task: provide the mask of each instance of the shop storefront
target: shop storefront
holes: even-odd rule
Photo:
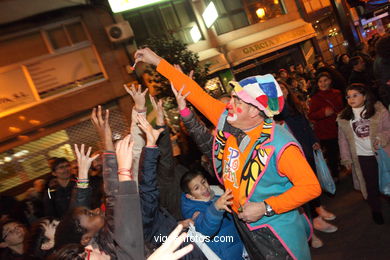
[[[227,53],[227,58],[232,65],[234,74],[237,80],[253,75],[276,72],[281,68],[287,68],[288,65],[295,64],[305,64],[310,60],[314,54],[314,50],[310,40],[316,35],[314,30],[310,24],[299,19],[294,21],[268,29],[234,41],[226,45]]]

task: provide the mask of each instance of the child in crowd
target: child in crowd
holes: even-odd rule
[[[337,139],[337,128],[336,119],[337,115],[343,108],[343,104],[341,92],[338,90],[333,88],[332,76],[326,72],[322,72],[317,76],[315,90],[310,102],[308,117],[313,122],[315,134],[319,138],[321,146],[324,150],[324,155],[327,160],[329,168],[336,181],[338,180],[339,174],[339,149]]]
[[[182,214],[184,218],[195,218],[195,229],[208,238],[204,242],[222,259],[242,259],[243,249],[243,245],[234,224],[233,218],[229,207],[232,203],[233,196],[228,188],[222,196],[216,196],[211,189],[205,176],[199,172],[187,172],[181,179],[181,187],[183,192],[182,199]]]
[[[381,206],[380,196],[378,184],[378,162],[376,156],[376,150],[382,148],[390,155],[390,116],[388,111],[380,102],[376,102],[373,95],[368,87],[361,84],[352,84],[347,89],[347,97],[348,105],[341,113],[338,117],[339,137],[339,143],[341,155],[341,162],[348,169],[353,169],[354,184],[355,188],[359,188],[367,201],[372,211],[372,216],[375,223],[380,224],[384,223]]]

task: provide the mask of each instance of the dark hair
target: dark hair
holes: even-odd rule
[[[75,243],[80,244],[82,237],[88,231],[80,225],[80,219],[79,221],[80,211],[83,208],[77,207],[67,214],[57,227],[55,234],[55,249],[58,249],[67,244]]]
[[[345,53],[344,53],[340,55],[339,62],[341,64],[343,64],[343,57],[346,56],[349,58],[349,55]]]
[[[292,82],[295,81],[298,83],[299,83],[297,79],[293,77],[291,77],[287,79],[286,82],[289,86],[292,86]]]
[[[50,254],[51,251],[52,253],[52,249],[46,250],[41,249],[42,245],[48,241],[48,239],[45,235],[45,229],[42,225],[46,219],[50,223],[56,220],[58,220],[53,217],[49,216],[50,217],[45,217],[38,220],[34,222],[31,226],[29,235],[27,239],[28,249],[28,250],[27,254],[30,256],[39,258],[43,258]]]
[[[63,247],[56,251],[47,258],[47,260],[82,260],[85,258],[84,257],[79,255],[86,251],[85,250],[84,247],[79,244],[75,243],[71,243],[73,244],[68,244],[63,246]]]
[[[66,162],[68,162],[69,164],[69,162],[66,158],[62,157],[58,158],[56,158],[52,161],[51,165],[51,169],[53,173],[54,172],[59,164]]]
[[[79,218],[82,213],[86,208],[82,207],[77,207],[67,214],[64,218],[59,224],[56,230],[55,235],[55,249],[61,248],[67,244],[80,244],[82,237],[88,231],[81,226]],[[95,237],[95,241],[99,248],[100,249],[110,256],[112,260],[117,259],[115,251],[115,245],[113,240],[111,231],[108,230],[107,225],[104,225],[102,229],[97,233]]]
[[[286,99],[286,103],[294,110],[290,112],[292,112],[295,114],[300,114],[305,115],[305,110],[302,104],[297,96],[286,83],[282,82],[278,82],[280,86],[281,85],[284,85],[288,92],[288,95]]]
[[[180,182],[180,186],[183,192],[187,194],[190,193],[190,190],[188,186],[189,182],[190,182],[195,178],[198,176],[200,176],[205,177],[203,173],[199,171],[188,171],[182,176]]]
[[[375,101],[376,103],[375,97],[369,87],[359,83],[354,83],[347,87],[346,92],[347,94],[349,90],[353,90],[357,91],[363,95],[364,95],[366,99],[364,103],[364,108],[360,115],[362,117],[360,118],[368,119],[372,117],[375,113],[376,112],[375,107]],[[342,119],[349,120],[353,120],[354,118],[352,107],[348,105],[340,114],[340,118]]]
[[[361,60],[362,60],[364,59],[360,56],[355,56],[351,58],[350,57],[349,65],[353,67],[354,66],[358,65]]]
[[[11,223],[19,223],[19,222],[13,219],[8,219],[10,218],[6,219],[0,222],[0,242],[4,242],[3,236],[4,226]]]
[[[310,95],[311,96],[312,96],[317,93],[319,89],[318,84],[319,80],[323,77],[327,77],[327,78],[331,79],[332,83],[331,82],[331,87],[333,87],[333,78],[331,74],[328,72],[325,71],[321,72],[316,76],[315,83],[313,87],[313,89]]]
[[[390,60],[390,34],[387,34],[382,37],[377,41],[375,46],[376,54],[381,57],[385,59]]]

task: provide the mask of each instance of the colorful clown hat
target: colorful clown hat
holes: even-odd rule
[[[279,85],[271,74],[267,74],[262,76],[259,75],[246,78],[238,82],[236,81],[231,81],[228,83],[232,85],[237,96],[245,102],[251,104],[255,106],[265,113],[267,116],[272,118],[273,116],[278,114],[282,111],[284,104],[284,97]]]

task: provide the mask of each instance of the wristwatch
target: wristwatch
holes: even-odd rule
[[[270,205],[269,205],[264,201],[263,200],[265,207],[265,211],[264,215],[268,217],[270,217],[276,214],[275,213],[275,212]]]

